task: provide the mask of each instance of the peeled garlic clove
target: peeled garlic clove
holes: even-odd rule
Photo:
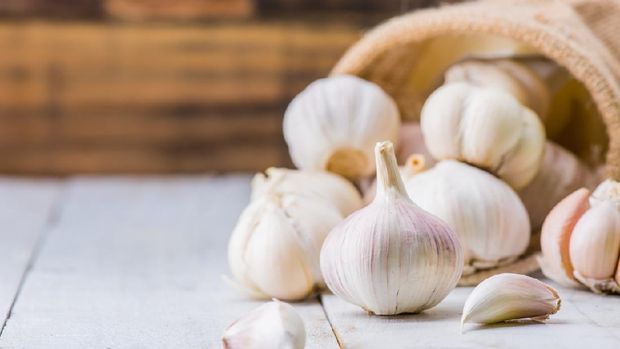
[[[325,170],[339,174],[349,178],[355,178],[372,174],[374,170],[373,159],[373,146],[378,141],[387,139],[396,142],[400,123],[400,116],[395,102],[377,85],[354,76],[343,75],[316,80],[292,100],[286,111],[283,124],[284,135],[292,160],[297,167],[304,170]]]
[[[319,266],[320,248],[330,229],[342,220],[342,216],[334,206],[322,199],[292,195],[268,194],[254,201],[244,210],[230,239],[228,253],[230,267],[234,277],[241,287],[247,290],[250,295],[257,298],[266,298],[273,297],[286,300],[302,300],[324,285]]]
[[[526,186],[534,177],[538,171],[543,155],[545,138],[544,129],[538,117],[530,110],[522,105],[512,96],[499,90],[480,88],[464,83],[456,83],[444,84],[428,97],[421,112],[421,127],[428,150],[436,159],[453,159],[463,161],[488,170],[497,175],[516,189]]]
[[[609,201],[615,204],[620,208],[620,183],[613,180],[608,179],[599,184],[593,192],[590,198],[590,202],[591,206],[595,206],[600,203]]]
[[[306,195],[324,199],[335,205],[344,217],[363,206],[363,201],[361,196],[357,190],[349,181],[342,177],[328,172],[320,171],[303,171],[272,167],[267,169],[264,174],[260,173],[256,174],[252,181],[252,198],[253,200],[267,193],[291,194]]]
[[[303,320],[291,305],[277,300],[275,300],[262,305],[238,320],[232,323],[225,331],[222,340],[225,349],[304,349],[306,335]]]
[[[560,146],[551,142],[547,142],[545,146],[545,154],[539,171],[535,178],[524,188],[519,191],[518,193],[528,211],[530,218],[532,229],[536,230],[540,228],[547,215],[558,202],[576,190],[583,187],[592,188],[599,182],[598,175],[577,157]]]
[[[430,167],[436,163],[435,159],[430,154],[424,142],[422,131],[418,122],[413,122],[409,121],[402,124],[399,131],[397,154],[396,152],[398,163],[406,165],[409,158],[412,154],[417,154],[424,157],[426,162],[426,165]]]
[[[458,234],[464,250],[466,274],[470,274],[479,269],[495,267],[515,258],[524,253],[528,245],[531,232],[526,210],[516,193],[505,183],[487,172],[454,160],[443,160],[432,168],[408,179],[405,184],[408,192],[414,202],[422,208],[442,219]]]
[[[565,286],[576,286],[580,285],[574,279],[574,269],[570,259],[569,247],[573,230],[579,220],[589,208],[589,202],[590,190],[583,188],[576,191],[558,203],[551,211],[544,222],[541,233],[541,243],[542,255],[539,259],[539,263],[544,274],[551,279]]]
[[[483,281],[474,289],[465,302],[461,323],[474,323],[489,324],[511,320],[524,319],[544,320],[559,310],[561,301],[556,290],[540,281],[528,276],[509,273],[504,273],[493,276]]]
[[[390,315],[404,313],[416,313],[435,306],[454,288],[461,274],[463,263],[462,250],[456,235],[444,222],[413,204],[407,195],[400,177],[392,144],[388,142],[381,142],[376,145],[375,155],[377,163],[377,195],[371,204],[353,213],[331,231],[321,250],[321,268],[327,285],[332,292],[349,302],[355,304],[372,313],[380,315]]]
[[[569,249],[571,262],[575,270],[574,275],[576,279],[596,292],[620,292],[620,288],[614,280],[620,254],[620,213],[616,204],[611,201],[598,202],[584,214],[576,224],[571,237]]]

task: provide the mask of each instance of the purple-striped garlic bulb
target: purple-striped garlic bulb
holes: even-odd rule
[[[321,249],[321,269],[326,283],[330,290],[345,300],[377,315],[391,315],[403,313],[416,313],[435,306],[455,287],[463,269],[463,252],[457,236],[446,223],[414,204],[409,197],[402,182],[391,142],[380,142],[374,147],[377,171],[377,194],[372,203],[352,214],[330,232]]]

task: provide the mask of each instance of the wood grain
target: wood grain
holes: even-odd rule
[[[0,347],[55,348],[219,348],[221,335],[228,324],[261,303],[247,299],[222,282],[221,276],[227,273],[226,246],[230,232],[249,195],[249,176],[232,177],[138,178],[84,178],[71,180],[57,225],[52,228],[36,262],[26,280],[11,317],[0,340]],[[308,348],[336,348],[336,342],[320,305],[315,301],[294,305],[304,319],[308,333]]]
[[[54,209],[59,200],[60,184],[54,181],[37,181],[25,179],[9,178],[0,178],[0,231],[0,255],[2,259],[0,266],[0,328],[4,326],[5,322],[23,279],[36,253],[36,248],[42,236],[44,229],[52,220]]]
[[[398,348],[583,348],[616,348],[620,346],[620,318],[616,315],[620,307],[620,298],[595,295],[587,291],[568,289],[544,280],[557,288],[562,299],[561,310],[544,323],[531,322],[516,324],[501,324],[485,326],[466,324],[464,334],[460,330],[460,318],[464,303],[472,288],[460,287],[451,292],[438,306],[420,314],[391,317],[384,317],[368,315],[359,308],[343,301],[332,294],[322,295],[322,301],[329,319],[341,343],[347,348],[377,348],[381,347]]]

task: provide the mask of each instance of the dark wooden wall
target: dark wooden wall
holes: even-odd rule
[[[402,7],[423,6],[429,2],[326,0],[319,1],[301,0],[180,0],[174,1],[152,0],[5,0],[0,3],[0,173],[32,174],[217,172],[260,170],[271,165],[290,165],[281,134],[281,117],[288,101],[308,83],[326,74],[350,44],[359,38],[364,29],[401,11]]]

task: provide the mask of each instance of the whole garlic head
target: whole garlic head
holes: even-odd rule
[[[414,203],[445,221],[459,236],[464,251],[465,275],[473,273],[478,269],[492,268],[512,261],[525,252],[528,245],[531,231],[526,209],[517,195],[508,185],[487,172],[454,160],[443,160],[430,169],[409,178],[405,183],[406,189]]]
[[[453,159],[469,163],[494,173],[516,189],[526,186],[537,174],[543,156],[545,140],[544,128],[535,113],[523,106],[512,96],[502,91],[490,88],[481,88],[465,83],[458,82],[443,85],[431,94],[426,101],[421,112],[421,127],[428,150],[436,159]]]
[[[305,344],[306,335],[303,320],[291,305],[277,300],[273,300],[255,309],[241,318],[234,322],[226,329],[222,338],[224,349],[303,349]]]
[[[324,285],[319,266],[320,249],[324,240],[331,228],[341,221],[343,217],[335,207],[323,199],[294,195],[267,194],[255,200],[244,210],[231,236],[228,251],[229,264],[234,277],[239,284],[247,293],[256,298],[276,298],[286,300],[302,300]]]
[[[374,172],[373,155],[374,144],[378,141],[386,139],[396,142],[400,123],[400,116],[395,102],[378,85],[354,76],[342,75],[317,80],[295,97],[288,107],[284,115],[283,132],[292,160],[297,167],[303,170],[326,170],[351,178],[370,175]]]
[[[303,171],[272,167],[267,169],[264,174],[260,173],[256,174],[252,181],[252,201],[267,193],[292,194],[305,195],[325,199],[337,207],[342,215],[346,216],[363,206],[363,201],[359,192],[349,181],[342,177],[328,172],[320,171]]]
[[[620,293],[620,209],[619,205],[620,193],[620,183],[610,180],[605,180],[591,195],[587,189],[581,189],[568,196],[554,207],[544,222],[541,237],[542,256],[539,261],[544,274],[548,277],[564,285],[571,286],[583,285],[598,293]]]
[[[331,231],[321,250],[321,268],[327,285],[332,292],[349,302],[357,305],[369,312],[380,315],[390,315],[402,313],[416,313],[435,306],[454,288],[461,274],[463,263],[463,255],[457,236],[444,222],[415,205],[408,197],[400,177],[392,144],[388,142],[377,143],[375,154],[377,165],[377,195],[371,204],[353,213]]]

